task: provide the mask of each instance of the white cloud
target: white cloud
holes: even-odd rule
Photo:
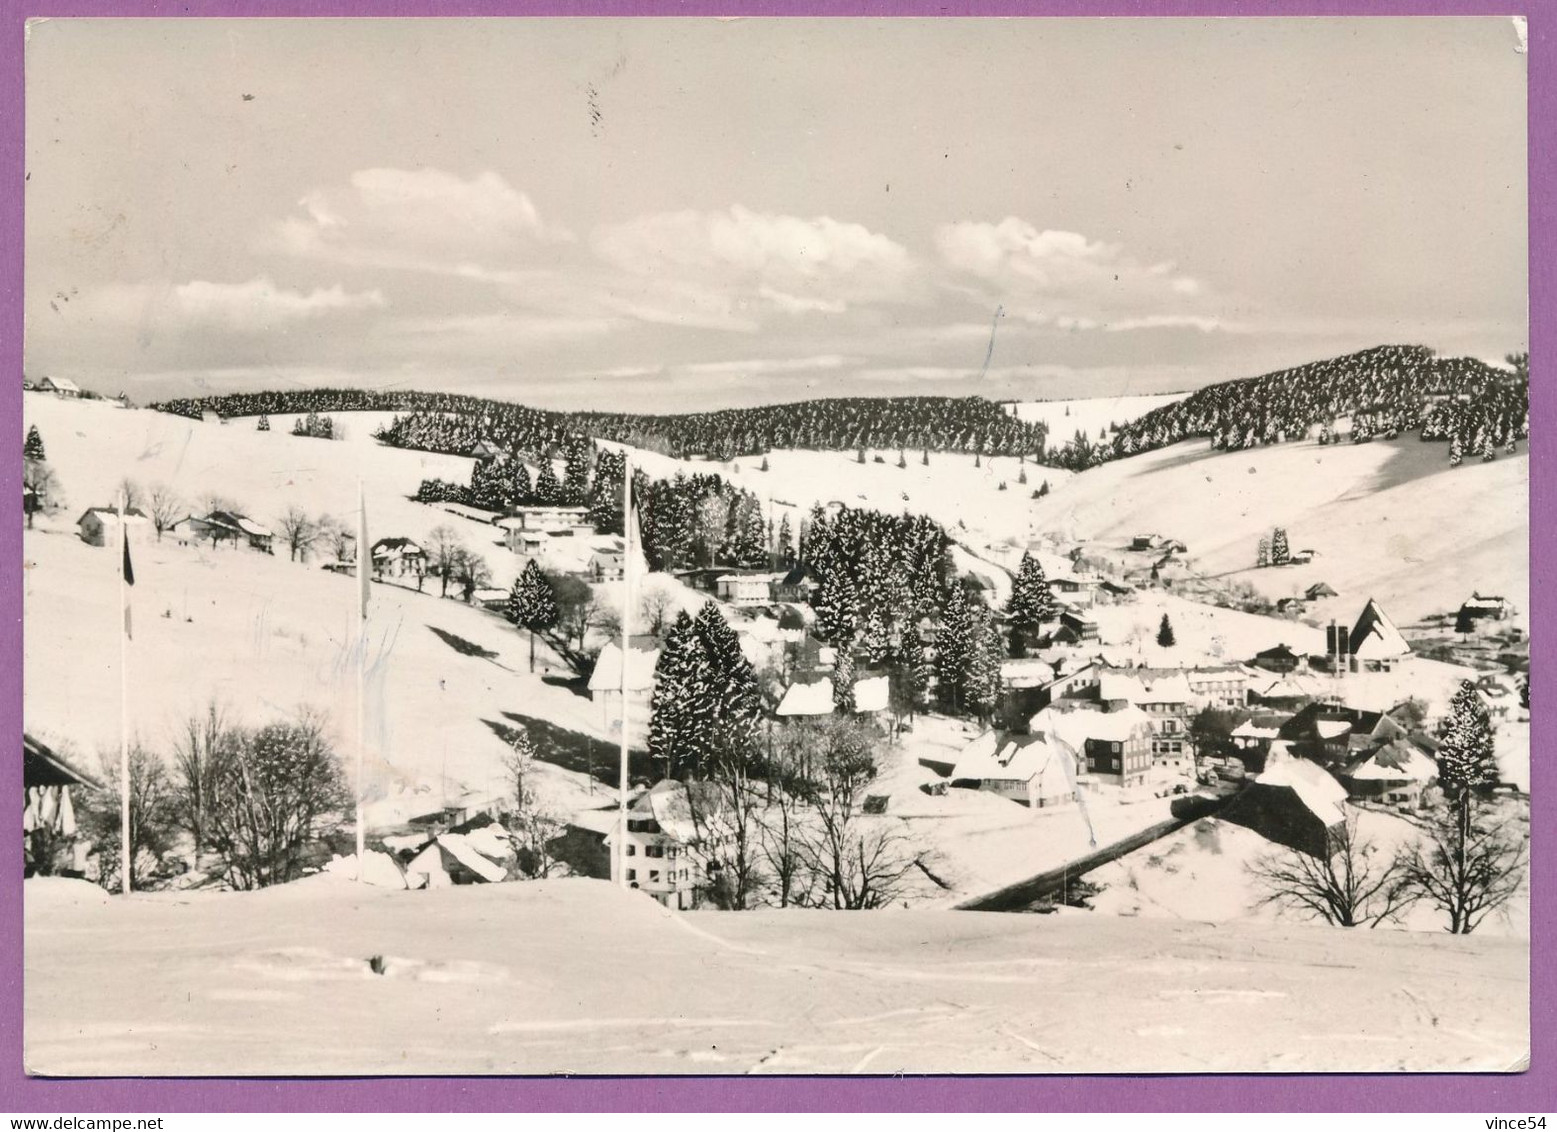
[[[378,289],[356,292],[346,291],[340,284],[303,291],[279,286],[264,276],[236,283],[195,280],[176,285],[161,281],[108,285],[81,297],[80,307],[89,318],[109,324],[136,325],[145,335],[161,329],[175,334],[191,331],[222,331],[241,334],[260,334],[293,324],[332,316],[381,309],[389,304]]]
[[[505,270],[540,246],[571,242],[571,233],[543,222],[532,200],[496,173],[487,171],[467,180],[439,169],[426,167],[415,170],[376,168],[353,172],[347,184],[313,189],[299,200],[300,213],[282,221],[274,232],[280,249],[294,255],[353,264],[464,275],[472,278],[502,277]]]
[[[317,288],[306,293],[278,287],[268,278],[260,277],[241,283],[221,283],[198,280],[175,286],[172,290],[174,311],[186,322],[243,331],[262,331],[279,324],[311,319],[334,313],[383,308],[387,302],[380,291],[348,292],[338,283],[328,288]]]
[[[948,286],[990,304],[1001,303],[1010,317],[1037,325],[1076,331],[1191,327],[1205,331],[1224,328],[1202,282],[1179,272],[1171,262],[1144,263],[1128,255],[1120,245],[1094,240],[1075,232],[1043,230],[1024,220],[1010,216],[997,224],[967,221],[938,226],[933,237],[942,262],[949,271]]]
[[[913,295],[917,282],[913,259],[903,246],[858,224],[823,217],[809,218],[755,212],[738,205],[719,212],[684,211],[647,215],[623,223],[598,226],[591,235],[591,246],[602,262],[641,281],[645,293],[638,303],[640,316],[669,321],[723,320],[733,328],[745,328],[765,314],[841,313],[853,306],[905,300]]]

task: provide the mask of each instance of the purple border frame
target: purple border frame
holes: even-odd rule
[[[1557,967],[1549,940],[1557,930],[1557,912],[1547,895],[1557,875],[1557,858],[1542,822],[1532,845],[1532,1070],[1516,1075],[797,1078],[471,1078],[44,1080],[22,1074],[21,887],[9,881],[22,873],[17,811],[9,809],[0,848],[0,1052],[0,1108],[14,1113],[258,1111],[1072,1111],[1265,1111],[1549,1113],[1557,1109],[1557,1077],[1551,1056],[1557,1039]],[[1553,263],[1557,90],[1552,63],[1557,6],[1544,0],[1115,0],[627,0],[118,0],[0,0],[0,184],[11,186],[0,194],[0,373],[0,416],[13,453],[20,447],[23,309],[23,22],[30,17],[577,16],[1295,16],[1505,16],[1518,11],[1529,19],[1529,121],[1547,128],[1529,130],[1530,342],[1540,370],[1553,344],[1557,275]],[[1557,445],[1557,410],[1539,379],[1532,388],[1531,601],[1540,654],[1536,696],[1544,706],[1553,692],[1547,662],[1557,667],[1557,643],[1546,649],[1554,597],[1543,551],[1557,546],[1551,460]],[[22,713],[21,557],[0,551],[0,717],[8,721],[6,748],[19,749]],[[19,465],[6,460],[0,471],[5,529],[21,530]],[[0,756],[0,798],[20,793],[21,758]],[[1533,720],[1533,748],[1552,750],[1557,712]],[[1539,757],[1532,767],[1534,795],[1545,802],[1557,778]]]

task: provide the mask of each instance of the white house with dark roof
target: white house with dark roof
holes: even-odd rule
[[[1042,735],[1022,735],[986,730],[960,751],[950,775],[952,785],[965,785],[1023,803],[1036,810],[1076,805],[1079,768],[1074,753],[1065,746],[1050,742]]]

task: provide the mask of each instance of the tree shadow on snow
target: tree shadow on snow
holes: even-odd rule
[[[499,655],[496,651],[488,649],[474,642],[438,627],[431,625],[427,627],[446,644],[460,654],[496,662]]]
[[[613,787],[618,783],[620,750],[618,743],[599,739],[515,712],[502,712],[503,720],[482,720],[503,742],[511,744],[519,734],[526,734],[534,746],[537,759],[592,778]],[[661,776],[646,750],[632,749],[629,753],[629,780],[652,783]]]

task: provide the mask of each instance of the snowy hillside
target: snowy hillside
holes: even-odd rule
[[[1476,590],[1509,596],[1528,625],[1529,461],[1526,453],[1450,468],[1442,445],[1404,439],[1322,447],[1312,440],[1228,453],[1212,452],[1208,441],[1191,441],[1103,465],[1056,484],[1051,496],[1031,503],[1032,522],[1041,529],[1120,548],[1137,534],[1154,533],[1184,541],[1196,573],[1246,580],[1272,598],[1297,595],[1315,582],[1327,582],[1341,596],[1310,608],[1313,617],[1351,620],[1368,596],[1378,597],[1399,624],[1457,607]],[[1311,548],[1317,553],[1311,564],[1255,571],[1257,543],[1274,525],[1286,528],[1292,550]]]
[[[27,883],[24,1059],[29,1072],[66,1075],[646,1073],[1003,1073],[1318,1071],[1508,1071],[1524,1066],[1528,1050],[1528,952],[1522,942],[1491,938],[1300,927],[1151,922],[1074,911],[1050,916],[896,911],[865,915],[794,911],[678,915],[600,882],[560,881],[392,893],[322,877],[258,893],[195,893],[113,900],[77,881]],[[370,973],[369,957],[383,956],[384,975]]]
[[[1098,441],[1100,432],[1106,429],[1112,435],[1113,426],[1133,421],[1153,410],[1182,400],[1190,394],[1186,392],[1161,394],[1006,403],[1004,407],[1020,420],[1046,425],[1051,448],[1058,448],[1073,438],[1077,431],[1085,433],[1089,440]]]

